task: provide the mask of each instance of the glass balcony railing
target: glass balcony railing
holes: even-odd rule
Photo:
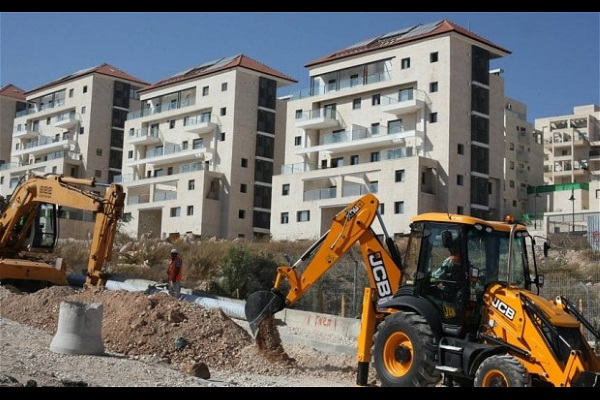
[[[354,78],[340,80],[339,83],[327,85],[316,85],[312,87],[299,90],[290,94],[290,100],[296,100],[316,96],[323,95],[332,92],[343,91],[362,86],[366,84],[371,84],[391,80],[391,72],[380,72],[367,76],[365,83]]]

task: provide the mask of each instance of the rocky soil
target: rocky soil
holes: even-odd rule
[[[347,354],[334,354],[297,344],[265,347],[260,348],[244,327],[218,309],[207,309],[195,304],[173,298],[162,292],[151,294],[118,290],[77,289],[70,287],[52,287],[33,293],[22,293],[8,286],[0,286],[0,386],[8,387],[45,386],[132,387],[153,386],[241,387],[284,386],[329,386],[348,387],[355,386],[356,356]],[[63,301],[102,304],[102,338],[105,348],[105,355],[84,355],[62,354],[50,350],[50,344],[57,331],[60,305]]]

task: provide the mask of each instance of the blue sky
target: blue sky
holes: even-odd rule
[[[218,58],[242,53],[296,79],[299,83],[281,90],[282,95],[308,87],[308,70],[303,66],[316,59],[365,39],[417,24],[447,19],[513,52],[509,56],[493,61],[491,67],[505,69],[505,95],[525,103],[528,110],[528,121],[533,122],[537,118],[571,114],[574,106],[600,103],[600,12],[315,12],[151,12],[147,13],[127,12],[1,12],[0,17],[0,85],[13,84],[27,91],[82,69],[104,63],[108,63],[150,83],[163,79],[189,68]]]

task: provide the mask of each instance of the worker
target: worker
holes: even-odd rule
[[[182,257],[178,253],[177,249],[173,248],[171,251],[171,260],[167,270],[168,280],[168,290],[170,295],[179,299],[181,287],[182,270],[183,262]]]
[[[461,266],[460,240],[461,239],[457,238],[453,240],[448,249],[450,251],[450,255],[443,261],[441,267],[432,273],[432,277],[436,279],[453,280],[457,280],[460,274]]]

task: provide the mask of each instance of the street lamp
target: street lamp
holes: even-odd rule
[[[574,203],[575,199],[574,194],[574,190],[572,187],[572,192],[571,196],[568,200],[572,202],[572,230],[573,234],[575,232],[574,215]]]

